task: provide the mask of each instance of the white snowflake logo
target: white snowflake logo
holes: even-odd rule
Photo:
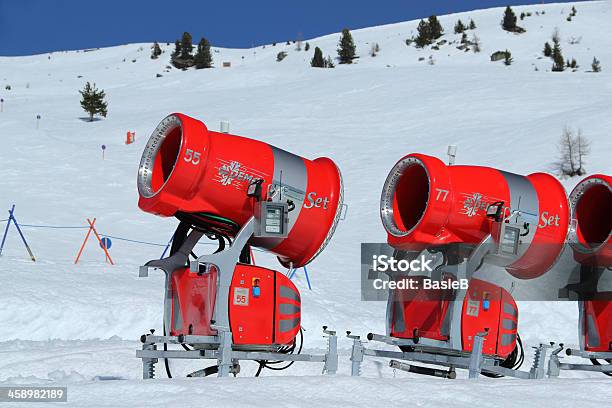
[[[221,178],[220,182],[223,185],[230,185],[233,181],[235,177],[239,174],[241,165],[238,161],[232,161],[228,164],[223,164],[219,169],[218,173]]]

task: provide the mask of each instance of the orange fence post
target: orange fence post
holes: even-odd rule
[[[109,264],[114,265],[114,263],[105,245],[103,244],[101,239],[97,231],[94,226],[95,220],[96,220],[94,217],[93,222],[88,219],[87,220],[97,239],[106,256],[106,259],[111,263]]]
[[[74,263],[77,264],[83,251],[86,244],[90,236],[92,231],[97,239],[104,252],[106,257],[106,261],[110,262],[111,265],[115,265],[106,247],[103,243],[95,227],[96,217],[91,220],[87,217],[87,221],[89,225],[89,228],[86,235],[84,240],[80,248]]]
[[[92,224],[90,224],[90,228],[88,230],[85,238],[80,248],[74,263],[77,264],[79,260],[86,243],[91,233],[92,229]],[[94,217],[94,224],[96,219]]]

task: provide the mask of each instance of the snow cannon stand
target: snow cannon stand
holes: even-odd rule
[[[239,374],[241,359],[259,363],[258,376],[263,368],[278,370],[287,368],[296,361],[323,363],[323,373],[336,374],[338,362],[336,333],[323,326],[323,332],[327,339],[327,350],[321,354],[302,354],[301,299],[298,289],[286,275],[274,270],[254,265],[251,247],[257,247],[276,255],[282,265],[291,269],[307,265],[322,251],[333,235],[342,207],[342,184],[339,171],[331,160],[324,158],[311,161],[258,141],[228,134],[209,131],[203,123],[181,114],[172,114],[162,121],[149,140],[142,157],[138,180],[140,209],[157,215],[177,217],[180,222],[174,235],[169,257],[151,261],[140,268],[140,277],[146,277],[151,268],[165,272],[165,290],[163,315],[163,335],[156,335],[154,330],[140,337],[143,347],[136,353],[143,363],[143,379],[154,378],[156,362],[163,359],[170,378],[169,359],[214,360],[213,365],[187,375],[198,378],[216,373],[220,377]],[[218,248],[213,254],[196,256],[193,250],[202,237],[217,242]],[[168,349],[169,344],[182,349]]]
[[[546,360],[551,344],[541,344],[535,348],[535,358],[529,371],[519,370],[524,360],[524,352],[518,332],[518,307],[511,293],[513,280],[529,280],[541,276],[549,270],[562,251],[569,221],[569,211],[564,189],[554,177],[541,173],[522,176],[491,168],[475,166],[448,166],[437,158],[419,154],[411,154],[400,160],[391,171],[384,185],[381,200],[381,218],[388,235],[388,243],[394,250],[394,258],[410,261],[422,257],[432,259],[436,267],[429,273],[418,271],[388,273],[389,280],[426,278],[443,282],[467,282],[463,287],[436,291],[429,289],[389,290],[386,321],[387,331],[385,335],[368,333],[368,343],[349,332],[348,336],[353,342],[351,375],[360,375],[360,366],[365,356],[390,358],[392,368],[414,373],[454,379],[457,368],[469,370],[469,378],[474,379],[482,375],[495,378],[505,376],[527,379],[542,379],[546,373]],[[397,347],[400,351],[365,347],[376,342]],[[541,219],[547,219],[546,226],[538,225]],[[437,368],[426,367],[419,364],[441,366]]]

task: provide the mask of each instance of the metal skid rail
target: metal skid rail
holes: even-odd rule
[[[295,362],[293,361],[324,363],[322,372],[332,375],[337,372],[338,364],[337,341],[336,332],[329,330],[324,325],[323,332],[327,339],[327,349],[325,354],[289,354],[270,351],[255,351],[233,350],[231,346],[231,332],[217,328],[219,336],[195,336],[191,335],[177,336],[158,336],[151,334],[141,336],[142,349],[136,351],[136,357],[142,359],[143,365],[143,379],[153,379],[155,374],[155,364],[161,359],[204,359],[217,360],[219,368],[218,376],[223,377],[236,372],[234,368],[240,360],[265,360]],[[210,348],[198,350],[159,350],[156,345],[165,343],[170,344],[207,344]]]
[[[559,357],[560,352],[564,349],[564,345],[561,342],[556,349],[551,354],[548,367],[548,377],[558,377],[561,370],[590,371],[588,372],[612,373],[612,364],[604,364],[600,365],[590,364],[564,363],[560,362],[563,357]],[[612,352],[592,352],[567,348],[566,353],[567,356],[575,356],[587,359],[601,359],[609,361],[612,361]]]
[[[469,353],[457,351],[443,346],[445,342],[425,339],[420,339],[418,343],[408,339],[402,339],[370,333],[367,337],[371,342],[380,342],[395,346],[409,346],[415,350],[407,352],[375,349],[366,348],[365,343],[360,338],[347,332],[347,337],[353,340],[353,344],[351,356],[351,376],[359,376],[361,372],[361,365],[365,356],[391,358],[390,366],[404,371],[447,378],[455,378],[454,368],[468,369],[470,379],[477,379],[482,372],[524,379],[538,379],[544,377],[544,362],[546,355],[546,350],[551,346],[543,344],[535,348],[536,355],[533,366],[529,372],[515,370],[500,366],[500,360],[483,355],[482,350],[485,334],[478,334],[474,339],[473,351]],[[449,367],[449,372],[437,369],[406,364],[394,360],[401,360]]]

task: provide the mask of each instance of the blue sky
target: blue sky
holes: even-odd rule
[[[190,31],[195,41],[204,35],[214,45],[228,47],[246,47],[293,39],[300,35],[304,39],[340,31],[344,26],[353,29],[414,19],[431,15],[500,6],[530,3],[530,0],[516,1],[433,0],[421,1],[379,0],[375,1],[315,0],[298,2],[273,0],[247,1],[167,1],[151,0],[145,1],[119,0],[0,0],[0,55],[26,55],[61,50],[91,48],[138,42],[171,42],[180,37],[183,31]]]

